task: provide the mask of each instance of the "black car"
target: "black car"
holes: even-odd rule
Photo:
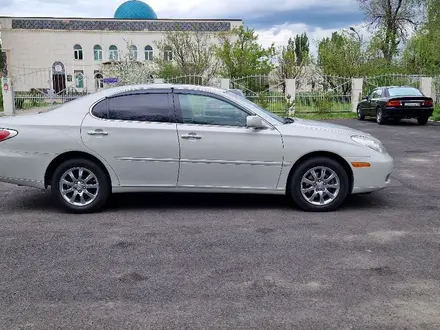
[[[417,118],[419,125],[425,125],[433,112],[433,99],[429,97],[424,96],[422,92],[413,87],[397,86],[378,87],[369,95],[363,98],[359,103],[357,109],[357,119],[363,120],[367,117],[375,117],[378,124],[384,124],[388,119],[392,119],[397,122],[405,118]]]

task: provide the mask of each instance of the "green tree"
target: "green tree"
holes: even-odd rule
[[[401,42],[406,40],[409,28],[415,28],[421,23],[418,17],[423,18],[422,11],[426,4],[426,0],[358,0],[361,9],[364,13],[367,21],[370,25],[378,31],[377,35],[381,40],[379,47],[385,59],[389,64],[398,53],[398,47]]]
[[[307,62],[309,58],[310,49],[308,37],[306,33],[303,33],[303,34],[295,36],[295,49],[294,49],[296,57],[296,66],[300,66],[304,65],[304,62]]]
[[[402,56],[402,65],[405,71],[409,73],[424,74],[436,74],[440,73],[440,54],[438,53],[437,46],[440,42],[440,0],[425,0],[426,9],[425,22],[417,32],[408,42]]]
[[[364,73],[363,70],[364,56],[359,41],[354,38],[343,33],[334,32],[330,38],[324,38],[319,42],[318,51],[318,65],[323,73],[325,75],[329,75],[349,77],[355,77],[360,76]]]
[[[272,60],[275,54],[275,49],[273,45],[267,49],[261,46],[258,42],[258,36],[253,29],[245,28],[242,26],[229,32],[221,34],[219,38],[219,44],[216,48],[216,53],[220,62],[221,68],[221,73],[224,77],[231,78],[236,78],[254,75],[268,75],[274,67]]]

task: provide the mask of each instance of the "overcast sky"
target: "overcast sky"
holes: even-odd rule
[[[155,10],[159,18],[238,18],[243,19],[245,24],[259,31],[261,43],[266,46],[273,42],[279,45],[285,44],[289,37],[298,33],[307,32],[313,41],[329,35],[334,31],[353,26],[357,26],[362,22],[363,16],[359,10],[356,0],[184,0],[147,0],[146,2]],[[81,0],[0,0],[0,16],[7,16],[97,17],[112,17],[116,8],[125,0],[107,0],[103,1]]]

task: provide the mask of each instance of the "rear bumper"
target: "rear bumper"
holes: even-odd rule
[[[414,118],[422,116],[426,116],[429,117],[431,116],[433,112],[433,108],[424,108],[420,107],[416,108],[407,108],[401,107],[397,108],[387,107],[383,112],[383,117],[390,118],[402,118],[409,117]]]
[[[352,167],[353,175],[353,185],[352,194],[366,193],[380,190],[388,187],[391,183],[390,177],[394,166],[393,158],[388,154],[378,154],[377,157],[364,159],[354,158],[347,158],[348,162],[369,162],[372,166],[368,168],[356,168]]]

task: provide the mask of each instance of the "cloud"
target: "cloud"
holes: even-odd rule
[[[257,30],[259,37],[259,42],[265,47],[269,47],[273,42],[277,46],[282,46],[287,44],[289,38],[305,32],[309,36],[310,50],[312,54],[316,54],[319,41],[326,37],[330,37],[334,31],[342,32],[343,29],[349,31],[350,26],[353,26],[358,32],[364,40],[368,40],[370,36],[369,32],[364,24],[357,24],[342,26],[336,28],[324,29],[320,27],[312,26],[302,23],[295,23],[293,24],[287,24],[277,25],[267,29]]]

